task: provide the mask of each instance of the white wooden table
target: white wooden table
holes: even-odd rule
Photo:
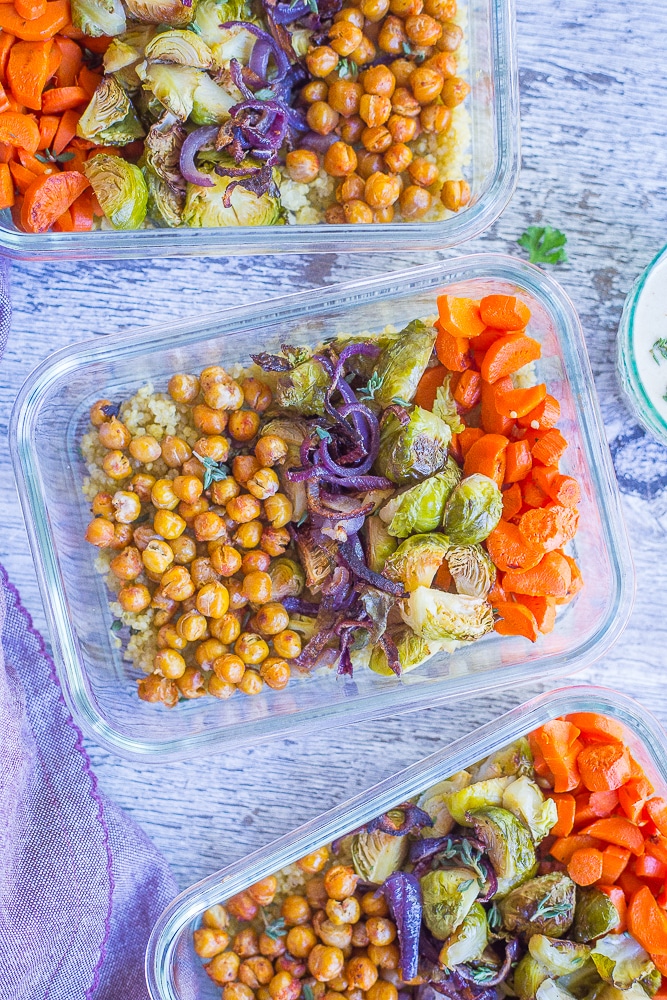
[[[515,252],[515,238],[531,223],[550,223],[568,233],[571,264],[552,269],[574,300],[583,321],[601,403],[621,485],[638,578],[637,599],[630,625],[611,654],[577,679],[608,684],[639,698],[667,724],[667,451],[645,437],[637,427],[619,393],[615,372],[615,337],[624,297],[633,279],[667,240],[666,52],[667,6],[652,0],[518,0],[523,133],[523,173],[513,202],[493,231],[469,247]],[[289,740],[216,758],[160,767],[128,764],[90,744],[89,749],[101,786],[132,814],[166,854],[182,887],[207,874],[541,690],[537,685],[480,700],[307,737],[303,743]],[[336,256],[13,265],[14,324],[0,380],[0,556],[40,629],[44,619],[7,454],[6,427],[14,395],[31,368],[55,349],[76,341],[273,295],[423,262],[426,257],[400,256]]]

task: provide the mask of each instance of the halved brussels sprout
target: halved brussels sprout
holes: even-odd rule
[[[149,130],[144,143],[144,158],[147,165],[153,172],[171,187],[185,194],[186,184],[180,172],[180,154],[181,148],[187,134],[185,129],[181,123],[173,119],[168,112],[164,114],[163,120],[153,125]]]
[[[444,941],[461,925],[479,894],[479,885],[476,873],[469,868],[462,867],[431,871],[420,879],[423,901],[423,918],[428,928],[436,939]]]
[[[141,226],[145,218],[147,208],[148,188],[142,172],[138,167],[119,157],[106,154],[97,154],[83,165],[83,170],[91,185],[106,217],[116,229],[135,229]]]
[[[571,941],[552,938],[542,934],[533,934],[528,943],[529,951],[533,958],[542,964],[550,977],[557,978],[579,970],[589,958],[591,950],[588,945]]]
[[[441,523],[445,505],[452,491],[461,479],[461,469],[450,455],[443,470],[420,483],[401,492],[387,502],[378,514],[386,524],[389,534],[401,538],[405,538],[412,534],[434,531]]]
[[[383,573],[387,579],[403,583],[406,591],[415,591],[418,587],[429,588],[447,552],[449,543],[445,535],[435,532],[415,535],[405,539],[385,562]]]
[[[536,994],[536,1000],[574,1000],[573,996],[568,990],[561,986],[551,979],[545,979],[538,988]]]
[[[410,403],[414,396],[421,378],[431,357],[436,338],[436,329],[419,320],[415,320],[402,330],[396,340],[384,349],[377,360],[375,368],[373,399],[383,410],[397,399]]]
[[[257,39],[244,29],[234,30],[221,28],[222,24],[233,21],[257,22],[248,4],[240,0],[235,0],[225,3],[220,0],[200,0],[195,13],[194,23],[199,35],[211,49],[216,67],[221,68],[226,67],[234,54],[245,66]]]
[[[213,65],[213,58],[210,48],[195,32],[185,29],[172,29],[158,33],[145,47],[145,57],[148,62],[158,62],[192,67],[202,69],[207,69]]]
[[[316,358],[310,358],[279,377],[276,387],[275,395],[276,401],[279,406],[288,410],[306,415],[318,414],[323,416],[325,412],[325,396],[331,380],[324,366]]]
[[[422,664],[437,652],[437,648],[433,649],[424,639],[417,635],[407,626],[398,626],[388,630],[387,634],[396,644],[402,673],[406,673]],[[374,644],[370,655],[369,666],[372,671],[383,676],[391,676],[395,673],[390,668],[385,650],[379,644]]]
[[[472,822],[466,816],[470,811],[492,805],[501,806],[503,794],[508,785],[515,779],[511,776],[501,776],[486,780],[467,783],[459,788],[447,793],[443,796],[446,806],[456,822],[462,825],[471,826]]]
[[[285,556],[281,556],[272,560],[268,570],[272,585],[272,600],[279,601],[286,597],[299,596],[305,587],[305,575],[303,570],[297,562]]]
[[[456,821],[450,812],[446,802],[446,797],[470,784],[471,777],[468,771],[463,770],[429,788],[418,800],[417,805],[428,813],[433,821],[433,826],[422,828],[421,835],[425,837],[437,837],[444,836],[451,831]]]
[[[598,939],[591,953],[591,957],[601,978],[606,982],[622,990],[626,990],[636,983],[642,985],[651,996],[660,986],[661,976],[647,952],[627,932],[622,934],[610,934]]]
[[[420,481],[441,470],[446,463],[448,446],[451,439],[451,432],[448,426],[436,416],[418,406],[410,409],[408,423],[404,425],[392,411],[386,411],[381,424],[379,453],[375,465],[376,471],[398,485],[405,485]]]
[[[289,619],[289,623],[288,628],[299,633],[302,638],[303,646],[311,639],[317,630],[317,623],[316,618],[295,613],[291,613]]]
[[[455,488],[446,505],[443,520],[443,530],[449,537],[452,544],[474,544],[484,541],[497,525],[502,515],[502,493],[494,481],[488,477],[480,474],[474,474],[462,480]]]
[[[488,927],[485,910],[479,902],[475,901],[461,925],[449,936],[440,952],[440,963],[449,969],[462,963],[470,962],[480,958],[488,943]]]
[[[185,122],[193,111],[194,94],[203,74],[201,70],[186,66],[157,63],[148,63],[144,61],[137,65],[136,70],[145,90],[151,92],[160,103],[165,108],[181,121]]]
[[[539,786],[532,780],[525,775],[517,778],[505,791],[503,795],[502,806],[514,814],[524,825],[528,827],[536,844],[546,837],[558,819],[557,808],[553,799],[545,798]]]
[[[495,582],[496,576],[496,567],[484,549],[477,543],[476,545],[456,545],[450,546],[446,557],[449,570],[453,579],[458,593],[469,596],[485,598]]]
[[[534,876],[538,866],[534,847],[529,832],[515,816],[507,810],[499,807],[492,806],[482,809],[477,809],[469,813],[477,836],[485,844],[489,858],[498,880],[497,897],[502,897],[521,884]]]
[[[175,190],[153,172],[150,168],[146,167],[144,173],[148,189],[148,216],[160,226],[177,227],[181,225],[182,213],[185,199],[183,193]]]
[[[585,964],[579,969],[574,972],[564,976],[559,977],[558,984],[567,990],[580,1000],[585,1000],[590,996],[592,992],[602,985],[602,982],[593,961],[589,958]]]
[[[223,198],[226,190],[232,179],[202,168],[203,173],[208,173],[214,183],[212,187],[204,187],[188,184],[185,208],[183,218],[184,224],[194,227],[213,227],[254,226],[278,224],[281,218],[280,200],[268,193],[258,196],[241,186],[236,186],[232,191],[229,208],[224,207]]]
[[[574,915],[573,939],[582,943],[592,941],[607,934],[618,926],[620,919],[617,909],[607,895],[592,887],[578,889],[576,907]]]
[[[451,384],[453,377],[453,373],[449,373],[445,377],[442,384],[437,390],[433,408],[433,412],[449,425],[453,434],[460,433],[465,429],[465,425],[460,416],[458,410],[457,405],[452,393]]]
[[[391,873],[401,868],[407,856],[409,844],[407,836],[394,836],[377,830],[370,833],[363,831],[355,835],[351,847],[352,863],[357,874],[364,880],[380,884],[384,882]]]
[[[155,33],[155,28],[148,26],[135,26],[126,30],[112,39],[103,57],[105,73],[115,73],[139,62],[143,57],[145,47]]]
[[[510,775],[514,776],[521,775],[534,776],[533,757],[528,741],[524,736],[514,742],[490,755],[475,766],[472,770],[474,782],[490,778]]]
[[[229,113],[230,109],[236,102],[229,92],[219,85],[207,74],[202,74],[193,95],[193,106],[191,118],[198,125],[209,125],[222,124],[230,117]]]
[[[114,36],[122,33],[126,27],[126,17],[123,5],[119,0],[71,0],[71,18],[72,24],[86,35],[91,37]]]
[[[129,97],[123,88],[113,76],[104,76],[97,87],[88,105],[81,116],[77,125],[77,135],[100,145],[125,145],[144,135],[144,131]]]
[[[598,987],[591,992],[586,1000],[646,1000],[649,995],[645,987],[639,984],[635,984],[626,990],[621,990],[607,983],[601,982]]]
[[[236,59],[243,65],[247,65],[257,40],[256,36],[236,22],[233,27],[225,28],[219,27],[217,40],[211,43],[211,48],[216,66],[222,68],[227,68],[232,59]]]
[[[543,933],[552,938],[560,938],[569,930],[574,919],[577,889],[574,883],[566,873],[555,872],[531,879],[512,891],[498,903],[504,926],[509,932],[519,932],[526,938],[537,933]]]
[[[382,573],[387,559],[398,548],[398,542],[388,531],[385,523],[379,515],[371,515],[366,518],[363,528],[366,543],[365,547],[367,558],[367,565],[373,572]]]
[[[424,587],[419,587],[399,604],[399,611],[404,621],[418,634],[429,642],[452,641],[475,641],[493,629],[494,620],[491,606],[481,599],[448,593]]]
[[[533,958],[530,953],[526,953],[519,962],[513,973],[513,988],[520,1000],[534,1000],[539,986],[549,977],[547,972],[541,964]]]
[[[134,20],[144,23],[177,27],[186,27],[193,19],[196,8],[196,0],[193,0],[192,6],[187,6],[180,0],[125,0],[125,4],[130,15]]]

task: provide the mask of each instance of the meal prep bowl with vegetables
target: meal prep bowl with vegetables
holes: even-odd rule
[[[0,9],[0,205],[6,217],[0,236],[4,251],[20,255],[138,255],[379,247],[402,245],[451,245],[475,234],[491,222],[511,193],[517,170],[517,112],[511,9],[499,0],[335,0],[275,4],[274,0],[195,0],[191,3],[103,0],[17,0]],[[266,227],[281,227],[266,240]]]
[[[153,1000],[222,996],[223,1000],[280,1000],[286,998],[397,1000],[402,997],[496,1000],[509,995],[524,1000],[638,1000],[663,995],[662,975],[667,973],[667,917],[664,910],[667,869],[667,782],[664,733],[637,705],[614,692],[593,688],[569,688],[536,699],[244,860],[190,888],[168,907],[154,930],[147,952],[147,979]]]
[[[14,412],[14,450],[32,512],[29,524],[40,560],[59,663],[74,712],[97,738],[126,754],[182,755],[239,741],[417,707],[531,677],[570,670],[598,655],[618,633],[631,609],[626,549],[606,449],[598,428],[580,329],[561,290],[534,268],[490,255],[417,270],[401,276],[287,298],[267,310],[234,310],[229,318],[91,348],[85,361],[66,351],[30,379]],[[48,449],[53,434],[66,442],[66,449]]]

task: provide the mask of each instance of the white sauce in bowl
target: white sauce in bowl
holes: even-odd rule
[[[667,254],[649,273],[635,306],[632,335],[634,355],[639,378],[646,393],[658,414],[667,422],[667,329]]]

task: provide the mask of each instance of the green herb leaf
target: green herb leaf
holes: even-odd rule
[[[308,512],[304,512],[304,513],[299,519],[297,522],[297,527],[299,527],[303,525],[307,519],[308,517]]]
[[[529,251],[529,262],[537,264],[554,264],[569,261],[564,247],[567,242],[567,236],[559,230],[549,226],[542,227],[530,226],[517,240],[518,245]]]
[[[314,1000],[314,993],[311,985],[307,983],[302,986],[302,993],[305,1000]]]
[[[62,163],[67,162],[73,159],[75,155],[74,152],[63,152],[54,156],[55,162]]]
[[[273,940],[276,940],[280,937],[286,935],[286,927],[284,918],[271,919],[262,908],[261,913],[265,928],[264,933]]]
[[[331,441],[331,433],[326,429],[319,426],[315,426],[315,432],[319,439],[325,441]]]
[[[410,407],[412,404],[399,396],[392,397],[392,402],[398,405],[405,407]]]
[[[110,630],[115,634],[117,634],[124,628],[122,620],[116,619],[111,623]]]
[[[209,488],[212,482],[221,481],[228,477],[230,473],[229,467],[221,462],[217,462],[209,457],[201,455],[195,451],[193,451],[194,456],[201,462],[205,470],[204,481],[203,485],[205,490]]]
[[[488,966],[478,966],[480,967],[470,969],[471,978],[477,983],[483,984],[494,978],[498,971]]]
[[[49,150],[45,149],[42,153],[38,152],[34,154],[37,159],[44,164],[48,164],[53,162],[53,157]]]
[[[201,35],[201,29],[196,23],[192,22],[191,23],[187,25],[188,31],[189,30],[199,35]]]
[[[366,385],[358,393],[359,398],[369,400],[374,399],[376,393],[381,386],[382,382],[381,378],[377,372],[373,372]]]
[[[308,6],[312,13],[317,14],[320,12],[318,7],[317,0],[307,0]]]
[[[460,892],[464,892],[472,886],[476,880],[474,879],[468,879],[463,882],[459,883],[458,889]]]
[[[651,349],[651,353],[657,365],[660,364],[662,360],[667,360],[667,338],[661,338],[656,340]],[[656,355],[660,354],[660,358]]]
[[[549,895],[541,900],[534,913],[532,919],[537,919],[542,918],[547,919],[554,919],[569,913],[570,908],[569,903],[565,902],[557,903],[551,903]]]
[[[356,80],[359,70],[357,63],[353,60],[348,58],[343,58],[339,60],[337,68],[338,75],[341,79],[346,78]]]
[[[495,901],[493,901],[487,911],[487,922],[491,931],[498,931],[502,926],[502,917]]]

